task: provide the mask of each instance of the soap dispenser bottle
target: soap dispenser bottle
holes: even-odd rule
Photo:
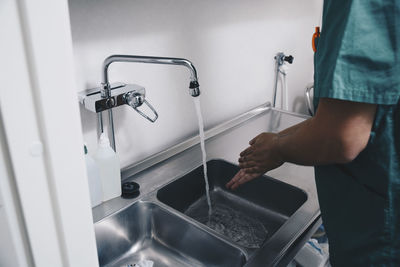
[[[102,184],[103,194],[103,201],[106,201],[116,197],[121,196],[121,184],[120,165],[119,160],[117,155],[114,151],[110,146],[110,142],[105,133],[102,133],[100,137],[99,142],[98,149],[94,157],[99,167],[100,171],[100,176]]]
[[[97,164],[93,158],[88,154],[88,150],[86,144],[84,146],[85,159],[87,172],[89,187],[91,203],[92,208],[102,203],[103,198],[102,185],[101,181],[99,168]]]

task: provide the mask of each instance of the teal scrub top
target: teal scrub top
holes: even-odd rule
[[[315,166],[315,172],[319,201],[323,220],[328,236],[330,248],[330,260],[333,266],[400,266],[400,106],[399,102],[400,92],[400,0],[324,0],[323,25],[315,56],[314,102],[316,109],[320,98],[329,98],[377,104],[376,114],[367,147],[351,163],[320,166]]]

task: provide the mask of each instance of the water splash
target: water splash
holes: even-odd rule
[[[195,106],[198,119],[199,134],[200,138],[200,142],[202,153],[203,170],[204,174],[204,178],[206,186],[205,191],[206,189],[206,194],[209,211],[208,209],[208,215],[210,219],[212,213],[212,209],[211,202],[209,191],[209,185],[207,171],[206,158],[205,141],[204,126],[202,114],[201,115],[200,97],[195,97],[193,98]]]
[[[260,248],[267,236],[268,232],[264,225],[257,219],[249,216],[242,212],[227,205],[219,203],[213,203],[213,211],[211,217],[207,216],[205,211],[206,207],[206,202],[204,197],[191,205],[185,212],[186,215],[206,225],[222,235],[228,238],[239,245],[248,248]]]

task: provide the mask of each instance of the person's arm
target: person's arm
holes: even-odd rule
[[[320,101],[315,117],[309,119],[301,123],[287,129],[277,134],[271,133],[262,133],[250,141],[250,147],[245,150],[240,154],[239,165],[242,169],[226,186],[230,188],[234,188],[279,166],[286,162],[310,166],[339,163],[347,163],[352,161],[367,145],[375,114],[377,105],[325,98]]]

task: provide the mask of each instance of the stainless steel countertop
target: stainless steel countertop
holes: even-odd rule
[[[198,136],[194,136],[186,141],[130,166],[122,171],[122,181],[134,181],[140,184],[141,195],[134,199],[115,198],[98,206],[93,209],[93,220],[96,222],[155,192],[162,187],[196,168],[202,164],[201,153]],[[266,104],[243,114],[227,122],[221,124],[206,131],[206,142],[207,160],[220,159],[236,164],[240,152],[248,146],[248,141],[262,132],[277,132],[300,122],[309,117],[272,108]],[[300,217],[305,230],[320,216],[314,177],[314,171],[312,167],[307,167],[286,163],[280,167],[267,173],[267,175],[299,188],[307,193],[308,199],[299,212],[294,215]],[[275,261],[273,257],[265,256],[256,258],[268,261]],[[266,248],[270,251],[276,248],[267,246]],[[285,231],[285,227],[291,227],[288,224],[280,230]],[[281,243],[280,248],[286,244]],[[281,201],[285,201],[284,196]]]

